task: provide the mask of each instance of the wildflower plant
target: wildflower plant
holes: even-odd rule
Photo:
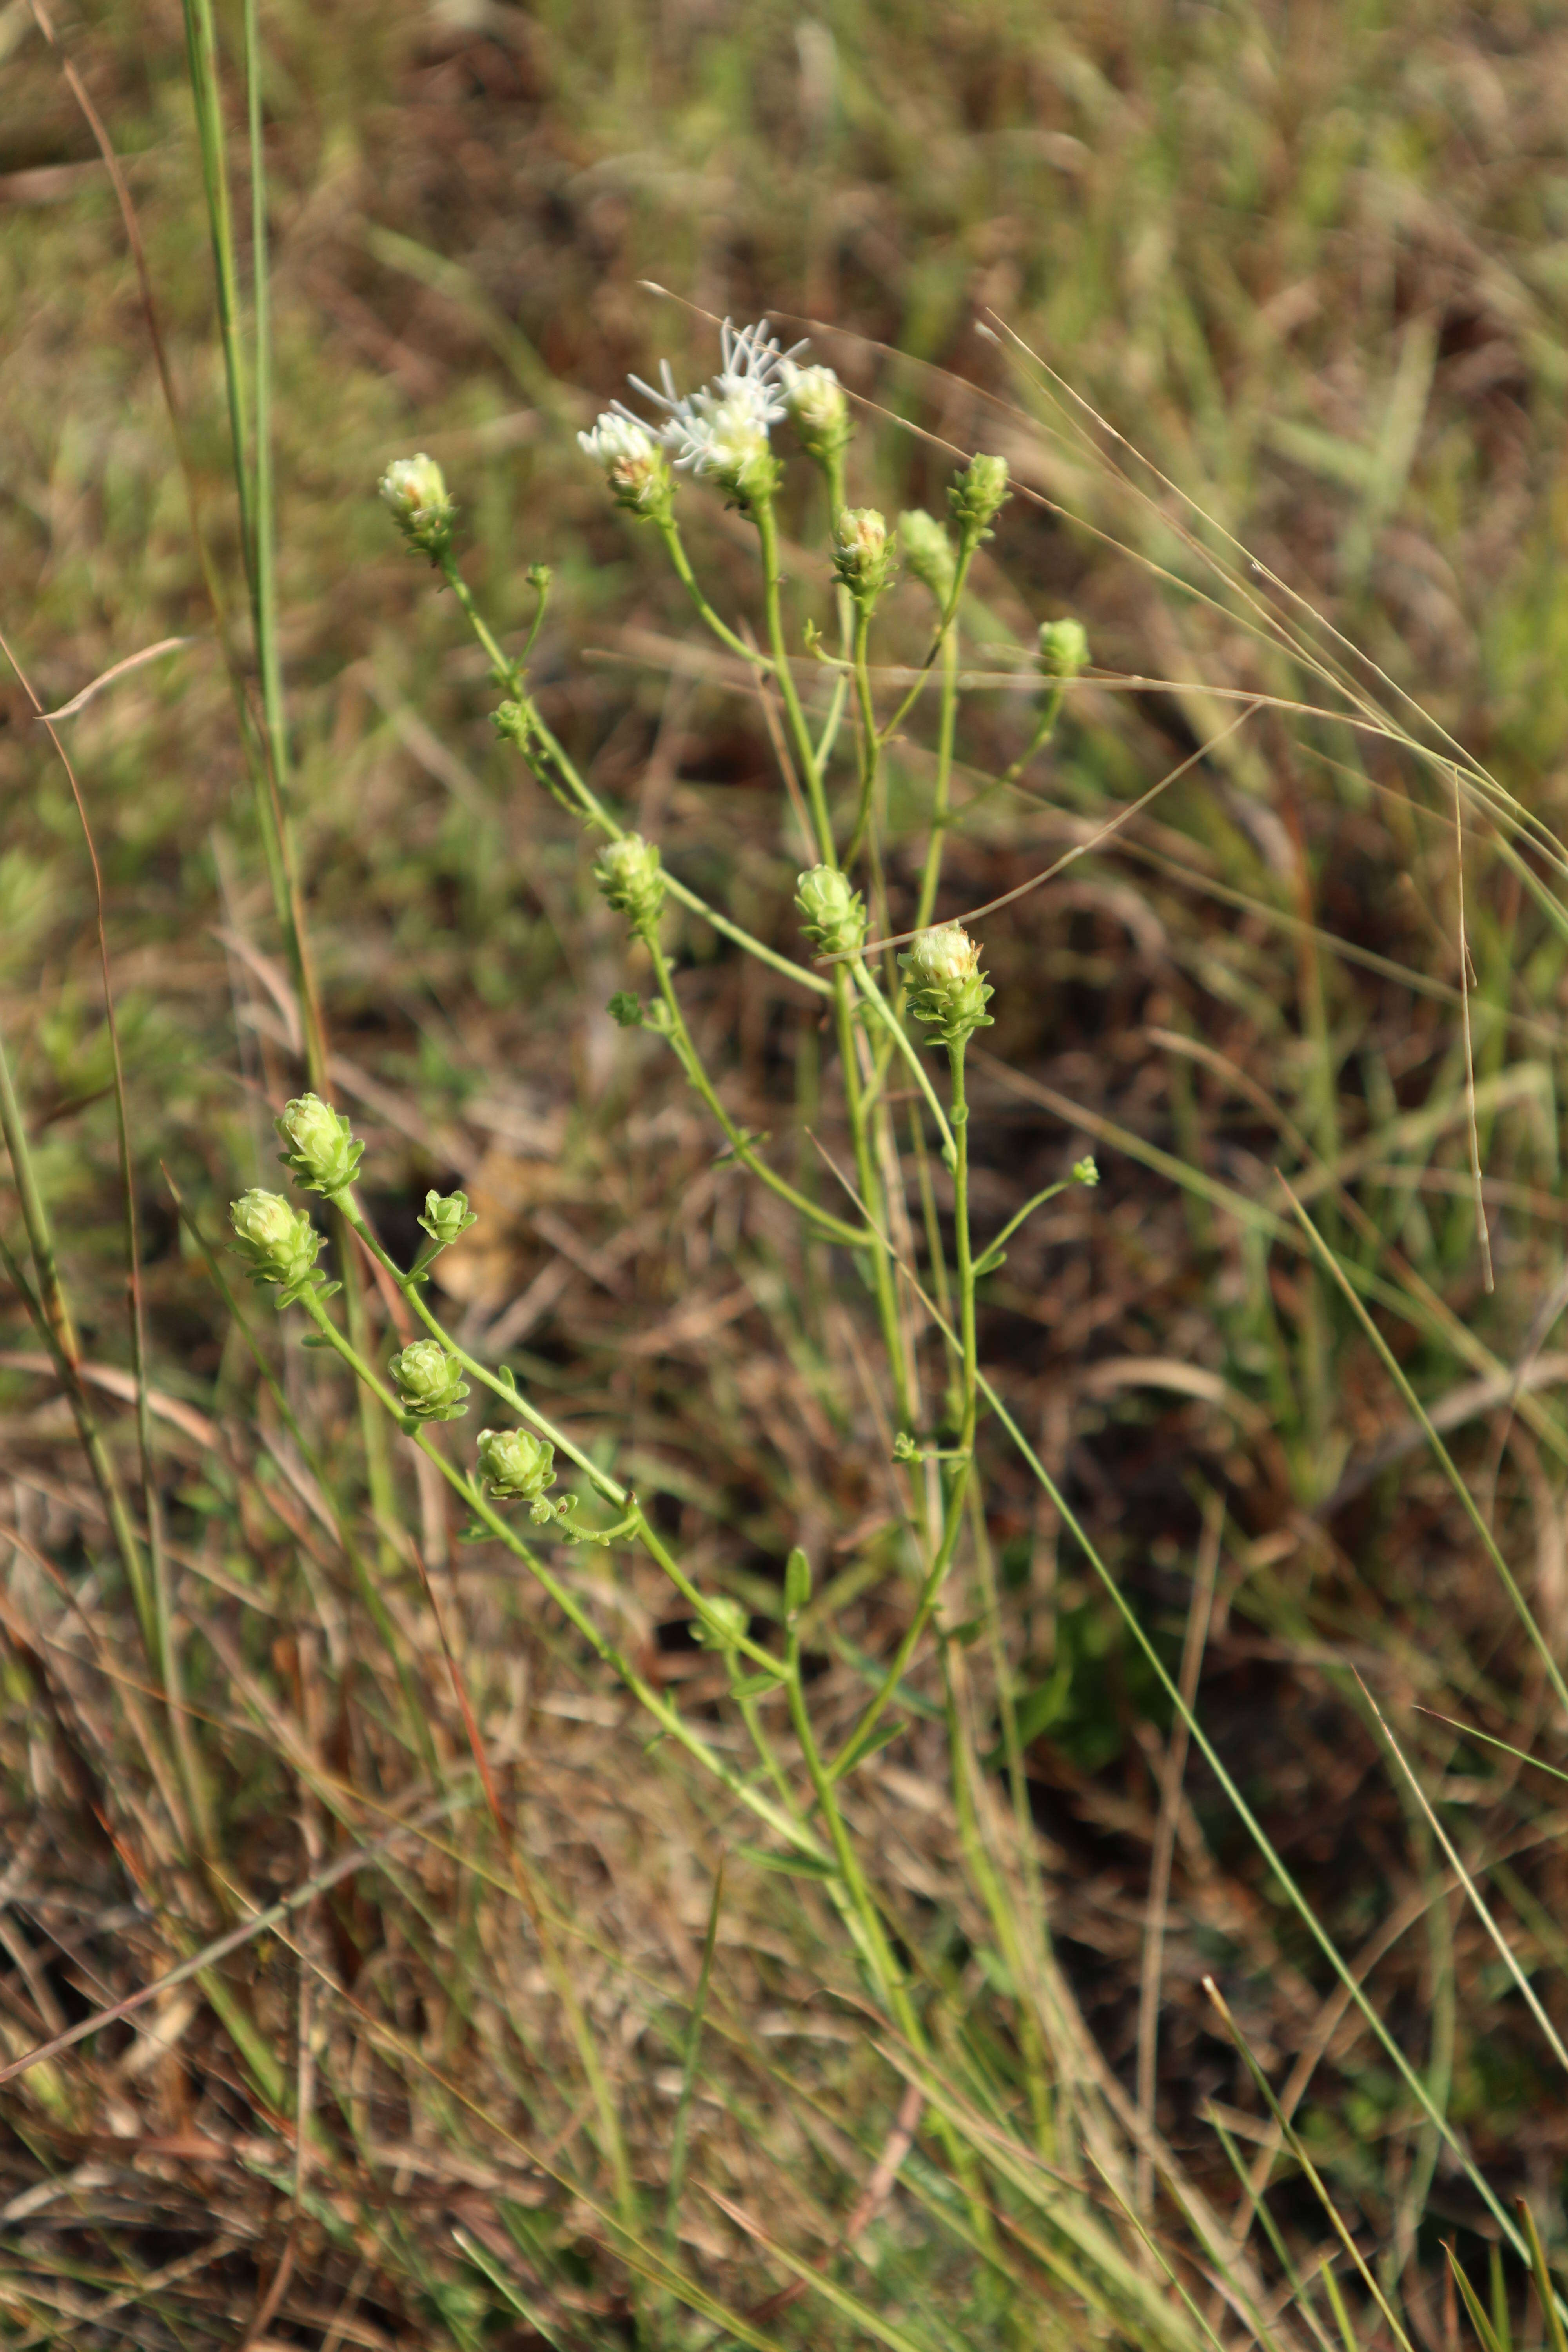
[[[951,1584],[973,1573],[984,1507],[977,1450],[985,1390],[977,1349],[977,1292],[1034,1202],[982,1249],[971,1235],[966,1054],[991,1017],[981,942],[956,919],[937,920],[959,705],[957,641],[966,580],[1008,497],[1005,462],[984,452],[959,467],[948,492],[949,523],[911,510],[895,535],[878,509],[846,499],[854,424],[844,386],[761,324],[722,330],[719,373],[688,394],[665,365],[658,386],[633,383],[652,414],[610,406],[578,441],[628,521],[654,527],[699,619],[776,702],[816,856],[796,879],[799,950],[784,954],[697,893],[587,781],[554,732],[528,677],[550,574],[535,567],[533,631],[521,657],[510,658],[464,580],[454,539],[455,505],[426,458],[390,467],[381,494],[406,543],[435,563],[485,651],[498,692],[495,728],[552,800],[576,814],[594,849],[593,877],[607,907],[624,920],[648,991],[616,990],[608,1008],[617,1024],[661,1038],[711,1119],[724,1156],[792,1213],[814,1246],[839,1251],[864,1278],[879,1338],[909,1607],[896,1655],[847,1733],[828,1748],[814,1718],[801,1647],[815,1602],[810,1560],[797,1546],[782,1567],[778,1640],[736,1596],[705,1590],[630,1489],[551,1418],[510,1370],[485,1362],[446,1328],[429,1302],[425,1274],[475,1223],[465,1194],[426,1194],[421,1250],[407,1267],[388,1253],[356,1196],[362,1149],[344,1117],[312,1092],[289,1102],[278,1121],[287,1167],[301,1189],[320,1192],[418,1326],[378,1375],[350,1318],[333,1318],[312,1266],[321,1241],[305,1212],[258,1191],[234,1203],[235,1243],[257,1280],[278,1287],[467,1504],[470,1536],[500,1543],[528,1568],[582,1639],[637,1699],[656,1730],[722,1789],[776,1856],[829,1886],[869,1991],[919,2064],[932,2050],[931,1997],[891,1936],[838,1794],[842,1780],[904,1723],[903,1678],[923,1664]],[[788,981],[834,1041],[849,1155],[837,1190],[806,1186],[732,1112],[685,1013],[679,965],[662,933],[669,902]],[[639,1554],[656,1566],[688,1607],[699,1643],[716,1655],[753,1759],[740,1761],[616,1644],[554,1551],[585,1543]],[[925,851],[902,902],[890,893],[882,853],[883,752],[928,690],[936,694],[939,750]],[[734,505],[756,531],[761,631],[716,609],[686,552],[682,501],[706,493]],[[826,485],[826,611],[792,635],[784,614],[777,508],[792,446]],[[989,2242],[988,2188],[977,2153],[950,2119],[935,2121],[979,2242]],[[931,1215],[920,1262],[903,1204],[910,1180],[929,1189],[933,1158],[949,1175],[952,1240]],[[878,688],[872,633],[895,613],[921,646],[896,692]],[[1082,641],[1060,622],[1041,646],[1041,674],[1060,682],[1082,667]],[[469,1447],[444,1434],[479,1389],[505,1411]],[[761,1711],[771,1697],[787,1710],[788,1753]],[[962,1780],[968,1738],[950,1715],[953,1772]],[[1083,1161],[1038,1199],[1096,1176]],[[563,1463],[578,1474],[580,1495],[555,1492]],[[977,1854],[973,1883],[1003,1899]],[[1016,1948],[1016,1923],[997,1915],[996,1934]]]

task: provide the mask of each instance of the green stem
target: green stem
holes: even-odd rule
[[[677,575],[687,591],[699,616],[721,642],[763,673],[772,673],[775,663],[730,628],[710,604],[689,563],[676,523],[672,516],[656,518],[658,527]]]
[[[626,1532],[640,1542],[700,1617],[706,1613],[706,1600],[647,1521],[634,1495],[601,1471],[563,1431],[536,1411],[510,1381],[496,1375],[461,1348],[435,1316],[418,1286],[403,1275],[363,1215],[351,1191],[333,1196],[345,1220],[365,1247],[398,1282],[426,1332],[476,1380],[522,1416],[587,1475],[602,1496],[627,1511]],[[737,1645],[758,1666],[776,1671],[776,1660],[764,1647],[742,1636]]]
[[[952,587],[940,617],[931,642],[917,677],[880,731],[880,742],[885,745],[901,725],[921,693],[955,618],[976,544],[973,541],[960,546]]]
[[[825,997],[832,992],[826,980],[784,957],[713,908],[668,870],[664,877],[670,895],[743,950],[805,989]],[[528,707],[531,727],[576,805],[614,840],[622,837],[624,831],[583,778],[529,698]],[[513,664],[506,657],[449,553],[441,558],[441,571],[465,614],[479,643],[489,656],[500,681],[514,695],[521,694],[521,664]],[[525,751],[522,755],[539,782],[553,793],[554,785]],[[749,659],[770,670],[772,667],[752,648],[741,646]]]
[[[955,1150],[953,1133],[916,1045],[905,1030],[893,1007],[889,1006],[861,957],[856,956],[849,967],[858,988],[876,1012],[894,1046],[905,1057],[934,1117],[942,1143],[944,1160],[952,1166]]]
[[[803,776],[823,863],[836,866],[837,863],[821,772],[798,695],[784,636],[776,520],[771,497],[754,502],[752,511],[758,530],[763,572],[765,622],[773,670],[783,701],[792,749]]]
[[[913,1415],[913,1390],[900,1323],[886,1213],[879,1178],[868,1112],[857,1051],[852,985],[845,965],[833,966],[836,1025],[859,1197],[873,1228],[869,1239],[874,1287],[884,1343],[894,1384],[900,1425],[908,1428]]]
[[[883,2000],[913,2049],[923,2053],[926,2042],[904,1978],[889,1944],[881,1916],[869,1890],[838,1806],[834,1780],[823,1761],[804,1699],[797,1627],[789,1627],[785,1683],[792,1722],[827,1832],[847,1902],[849,1921]]]
[[[1063,702],[1063,687],[1058,682],[1047,696],[1034,732],[1025,751],[997,781],[1002,784],[1010,784],[1016,782],[1037,752],[1048,743],[1054,736]]]
[[[958,633],[955,626],[943,632],[942,691],[939,719],[937,767],[930,839],[923,866],[913,929],[923,929],[931,923],[940,883],[946,833],[950,819],[950,801],[957,709]]]
[[[521,666],[512,662],[504,653],[479,607],[458,567],[449,545],[442,549],[436,559],[439,570],[464,613],[478,641],[491,661],[496,681],[510,694],[517,694],[521,685]]]
[[[36,1295],[6,1249],[7,1269],[54,1363],[58,1377],[70,1403],[80,1443],[100,1497],[128,1583],[147,1658],[155,1666],[160,1655],[158,1614],[145,1560],[120,1482],[80,1373],[80,1349],[59,1272],[47,1213],[38,1185],[4,1045],[0,1039],[0,1119],[35,1270]]]
[[[668,1734],[744,1807],[784,1839],[790,1847],[821,1861],[827,1859],[817,1838],[742,1779],[682,1717],[677,1709],[637,1674],[620,1650],[601,1633],[579,1601],[544,1565],[497,1510],[487,1496],[434,1444],[427,1431],[419,1429],[414,1441],[489,1533],[523,1564],[569,1622]],[[300,1301],[318,1330],[393,1421],[403,1427],[403,1409],[382,1381],[336,1328],[315,1289],[300,1292]]]
[[[973,1266],[969,1234],[968,1201],[967,1108],[964,1081],[964,1042],[949,1045],[952,1092],[951,1123],[955,1146],[953,1159],[955,1275],[960,1307],[961,1418],[952,1471],[946,1484],[942,1537],[910,1622],[882,1684],[839,1750],[839,1761],[863,1752],[864,1744],[892,1697],[931,1617],[953,1559],[963,1521],[976,1431],[978,1383]]]
[[[868,661],[870,614],[866,604],[856,605],[852,656],[859,727],[859,792],[854,827],[842,861],[847,870],[854,866],[871,822],[880,763],[881,741],[877,730]]]
[[[668,964],[655,937],[647,938],[661,996],[672,1023],[671,1039],[690,1083],[723,1130],[735,1159],[800,1214],[831,1238],[851,1247],[876,1247],[874,1237],[864,1228],[854,1228],[806,1197],[762,1160],[723,1107],[689,1036],[674,989]]]

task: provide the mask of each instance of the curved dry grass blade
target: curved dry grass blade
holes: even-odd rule
[[[166,654],[202,642],[195,635],[176,635],[168,637],[123,658],[98,676],[67,702],[52,711],[37,713],[37,721],[47,725],[76,716],[113,682]]]

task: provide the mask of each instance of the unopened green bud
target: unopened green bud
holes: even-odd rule
[[[858,950],[866,935],[866,919],[862,898],[841,871],[822,864],[798,877],[796,901],[806,932],[826,954],[847,954]]]
[[[313,1226],[307,1212],[295,1210],[285,1198],[259,1188],[251,1188],[231,1204],[230,1216],[238,1253],[247,1261],[256,1282],[279,1285],[290,1290],[304,1282],[310,1275],[324,1238]]]
[[[437,560],[449,543],[456,509],[448,495],[439,465],[422,452],[416,456],[394,461],[379,482],[380,494],[410,548]]]
[[[478,1448],[481,1475],[498,1496],[506,1499],[525,1499],[532,1505],[531,1515],[536,1524],[542,1524],[556,1516],[557,1508],[547,1497],[547,1488],[554,1482],[553,1445],[521,1428],[484,1430],[479,1438]]]
[[[976,1028],[992,1024],[984,1007],[994,992],[979,971],[979,947],[958,923],[946,923],[919,934],[900,961],[908,975],[910,1010],[915,1018],[931,1026],[943,1045],[961,1045]]]
[[[642,1000],[634,992],[622,991],[613,994],[606,1008],[616,1026],[623,1028],[637,1028],[644,1024],[644,1010]]]
[[[456,1242],[464,1232],[478,1221],[469,1206],[466,1194],[459,1191],[449,1196],[442,1196],[431,1190],[426,1192],[424,1213],[416,1221],[438,1248],[444,1248]]]
[[[458,1360],[433,1339],[411,1342],[390,1360],[389,1371],[397,1387],[405,1412],[420,1421],[448,1421],[461,1417],[468,1408],[461,1402],[469,1392]]]
[[[1009,496],[1007,462],[999,456],[977,454],[953,480],[948,490],[949,509],[963,543],[972,547],[991,535],[987,528]]]
[[[491,723],[499,737],[513,743],[520,751],[526,753],[537,729],[531,704],[525,700],[510,699],[502,702],[491,715]]]
[[[595,866],[595,878],[608,905],[626,915],[636,931],[649,935],[657,922],[665,891],[658,848],[634,832],[605,844]]]
[[[847,402],[837,373],[824,365],[800,367],[787,359],[781,366],[784,402],[804,452],[818,465],[830,465],[846,446],[854,431]]]
[[[669,518],[674,479],[664,450],[640,420],[615,410],[603,412],[591,431],[578,432],[579,446],[602,469],[616,504],[646,519]]]
[[[808,1605],[812,1595],[812,1573],[808,1557],[802,1548],[796,1547],[790,1551],[786,1564],[784,1585],[784,1604],[786,1614],[793,1618]]]
[[[703,1616],[699,1620],[695,1636],[700,1646],[732,1653],[746,1636],[750,1620],[749,1612],[742,1602],[731,1596],[721,1595],[703,1601]]]
[[[287,1103],[284,1113],[273,1122],[287,1149],[279,1157],[303,1188],[334,1195],[353,1182],[364,1146],[354,1139],[347,1118],[335,1112],[312,1092]]]
[[[1089,649],[1087,635],[1080,622],[1070,616],[1042,624],[1038,635],[1038,656],[1041,670],[1049,678],[1068,681],[1079,676],[1089,661]]]
[[[1100,1180],[1097,1164],[1092,1156],[1087,1156],[1073,1165],[1072,1173],[1074,1180],[1080,1184],[1089,1187],[1097,1187]]]
[[[835,529],[833,561],[837,576],[863,608],[868,608],[884,589],[890,575],[895,547],[889,538],[884,517],[876,509],[846,508],[840,512]]]
[[[944,526],[922,509],[901,513],[899,522],[900,540],[906,566],[930,591],[940,608],[944,612],[952,597],[956,573],[957,552]]]

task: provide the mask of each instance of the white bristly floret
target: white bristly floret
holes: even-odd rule
[[[785,352],[764,320],[738,331],[726,320],[721,330],[721,369],[708,385],[689,395],[679,394],[668,362],[660,362],[661,391],[633,376],[634,386],[667,413],[658,433],[679,468],[733,479],[767,449],[769,428],[786,415],[782,373],[804,344]]]
[[[580,431],[577,436],[584,452],[602,468],[608,487],[620,503],[646,513],[657,504],[662,488],[668,485],[668,464],[658,441],[646,425],[618,404],[602,413],[591,431]]]
[[[577,433],[580,448],[609,475],[618,467],[645,463],[657,454],[657,445],[647,426],[637,420],[611,409],[601,413],[594,428]]]

